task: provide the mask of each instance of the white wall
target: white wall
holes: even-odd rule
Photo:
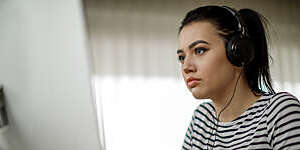
[[[98,133],[96,112],[93,98],[93,88],[91,82],[90,58],[86,46],[84,24],[82,13],[81,2],[78,0],[29,0],[25,1],[13,0],[0,0],[0,84],[4,85],[5,93],[10,124],[7,129],[0,129],[0,150],[100,150],[100,145]]]

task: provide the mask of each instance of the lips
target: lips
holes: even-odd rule
[[[192,88],[198,85],[200,81],[200,79],[192,77],[190,77],[186,79],[186,83],[188,87]]]

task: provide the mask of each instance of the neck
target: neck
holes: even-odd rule
[[[234,83],[230,85],[227,91],[225,91],[218,95],[213,98],[212,99],[214,106],[216,110],[216,116],[220,118],[218,119],[222,122],[228,122],[232,121],[238,117],[254,103],[258,100],[260,96],[256,96],[253,94],[246,81],[245,76],[241,75],[236,87],[235,94],[234,91],[235,85],[238,78],[238,76],[236,79]],[[230,101],[231,98],[231,103]]]

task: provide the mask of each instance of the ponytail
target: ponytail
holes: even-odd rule
[[[271,60],[272,59],[268,52],[267,36],[269,39],[268,32],[268,25],[269,23],[266,18],[255,11],[254,11],[250,9],[242,9],[240,10],[239,11],[240,15],[244,22],[248,32],[248,35],[253,44],[255,50],[255,54],[254,61],[253,61],[248,65],[244,68],[246,79],[247,77],[248,84],[253,93],[255,94],[263,92],[268,92],[274,94],[275,92],[272,86],[272,80],[270,75],[269,62],[269,56]]]

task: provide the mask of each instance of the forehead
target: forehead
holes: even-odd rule
[[[221,39],[220,38],[220,37],[216,28],[212,23],[205,21],[201,22],[196,22],[186,25],[181,31],[179,35],[179,47],[180,49],[184,49],[188,47],[188,45],[197,40],[203,40],[208,42],[209,43],[213,42],[217,38]]]

